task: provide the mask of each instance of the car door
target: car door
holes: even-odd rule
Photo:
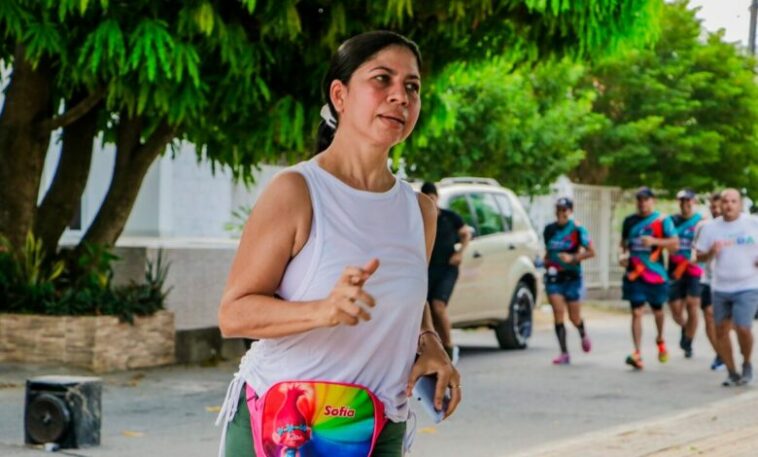
[[[513,208],[508,203],[507,196],[499,192],[482,193],[480,198],[473,196],[472,201],[478,220],[483,217],[486,221],[482,228],[482,235],[487,238],[488,244],[485,248],[488,256],[484,263],[487,278],[485,282],[487,289],[485,293],[487,300],[487,309],[482,312],[493,318],[501,319],[505,317],[505,311],[512,295],[511,285],[508,284],[509,273],[518,256],[518,245],[514,231],[513,216]]]
[[[502,298],[506,287],[502,278],[506,271],[511,254],[505,241],[506,235],[506,224],[492,192],[468,192],[467,197],[475,229],[475,236],[464,256],[460,277],[461,288],[455,292],[450,304],[450,316],[456,320],[488,320],[500,317],[503,305]]]
[[[539,255],[540,245],[539,238],[529,220],[528,216],[515,195],[503,193],[497,195],[496,198],[501,208],[511,206],[508,211],[509,225],[511,229],[508,241],[515,251],[514,257],[523,256],[527,257],[530,261],[534,261],[535,257]]]

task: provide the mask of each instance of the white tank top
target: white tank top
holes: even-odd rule
[[[384,404],[388,419],[398,422],[408,418],[408,402],[405,391],[417,348],[417,342],[427,291],[427,269],[424,225],[416,194],[408,184],[397,178],[392,188],[384,193],[367,192],[352,188],[319,166],[314,158],[288,169],[302,174],[307,183],[313,210],[310,236],[300,253],[288,264],[277,294],[287,301],[306,301],[327,298],[346,266],[361,266],[374,257],[379,259],[380,266],[363,287],[377,301],[370,320],[351,327],[342,325],[330,328],[320,328],[299,334],[256,342],[242,360],[239,376],[261,394],[275,383],[287,380],[320,380],[355,383],[365,386],[374,392]]]

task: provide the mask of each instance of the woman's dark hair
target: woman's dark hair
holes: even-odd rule
[[[338,80],[345,84],[349,83],[351,77],[357,68],[383,49],[393,45],[405,46],[415,55],[419,68],[421,64],[421,56],[418,47],[414,42],[399,34],[388,31],[373,31],[354,36],[341,44],[331,59],[329,68],[322,83],[322,93],[334,119],[338,119],[336,111],[331,101],[329,92],[331,84],[334,80]],[[322,119],[319,125],[317,137],[317,153],[325,150],[332,142],[335,130]]]

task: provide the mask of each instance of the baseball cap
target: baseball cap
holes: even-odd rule
[[[567,208],[573,210],[573,202],[570,198],[566,197],[560,197],[556,202],[555,206],[561,208]]]
[[[693,190],[689,188],[686,188],[679,191],[676,196],[677,199],[680,200],[684,199],[689,200],[694,199],[696,198],[696,194]]]
[[[655,196],[654,192],[648,187],[647,186],[643,186],[638,189],[635,195],[636,198],[654,198]]]

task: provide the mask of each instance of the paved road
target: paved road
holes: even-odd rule
[[[532,455],[545,446],[584,434],[616,429],[620,426],[685,413],[691,408],[702,407],[743,393],[750,389],[728,390],[718,386],[724,375],[708,371],[711,354],[703,337],[696,341],[696,357],[686,361],[673,346],[670,363],[661,366],[655,359],[651,316],[645,322],[645,372],[631,372],[622,364],[629,347],[627,315],[593,311],[587,317],[587,326],[596,344],[591,354],[579,354],[576,333],[570,332],[570,346],[575,349],[573,364],[567,367],[554,367],[549,363],[556,350],[548,315],[542,315],[530,348],[524,351],[503,352],[497,349],[493,334],[488,331],[460,332],[455,335],[462,346],[460,368],[464,376],[465,399],[458,413],[447,422],[435,427],[419,412],[419,431],[413,453],[417,456],[506,456],[518,451],[522,455]],[[72,451],[68,455],[115,457],[153,455],[214,456],[219,431],[211,426],[234,365],[224,364],[217,367],[176,367],[106,376],[104,395],[103,445],[98,448]],[[0,365],[0,455],[7,457],[34,456],[43,453],[19,447],[22,438],[23,378],[50,373],[49,369]],[[679,338],[676,330],[670,325],[666,336],[674,345]]]
[[[466,344],[462,353],[460,368],[465,377],[465,400],[456,416],[435,429],[427,429],[418,436],[420,455],[448,456],[461,455],[456,450],[466,449],[466,456],[503,456],[536,448],[547,443],[571,438],[577,435],[676,413],[735,395],[735,391],[730,391],[718,386],[725,374],[712,372],[708,369],[712,355],[703,336],[696,341],[695,358],[686,360],[677,347],[670,347],[671,355],[668,364],[659,364],[656,357],[652,316],[645,317],[643,354],[647,369],[642,372],[633,372],[622,363],[630,348],[629,319],[625,314],[606,314],[594,312],[585,319],[594,343],[593,353],[581,354],[578,338],[572,328],[569,334],[569,344],[573,357],[571,366],[554,367],[549,363],[558,350],[548,318],[543,320],[542,329],[535,334],[528,350],[517,352],[499,352],[493,337],[489,332],[464,333],[459,340]],[[678,344],[678,333],[669,322],[667,338],[674,346]]]

